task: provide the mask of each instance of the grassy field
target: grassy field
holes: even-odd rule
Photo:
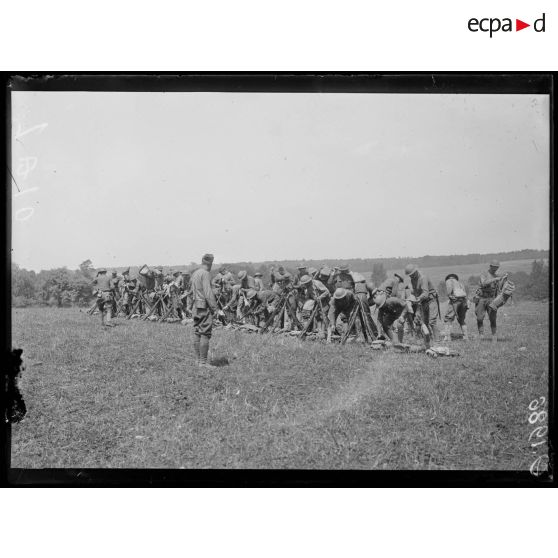
[[[486,265],[482,264],[469,264],[449,266],[420,267],[420,270],[431,278],[437,288],[440,281],[444,280],[449,273],[456,273],[462,281],[467,282],[468,278],[473,275],[478,276],[488,268],[488,262]],[[512,260],[501,262],[500,273],[513,273],[523,271],[530,274],[533,260]],[[388,276],[397,273],[404,277],[404,269],[388,269]],[[371,272],[363,273],[367,278],[370,277]]]
[[[548,392],[548,305],[526,302],[503,308],[499,313],[502,340],[494,346],[484,338],[450,343],[462,356],[432,360],[422,354],[399,354],[389,351],[372,351],[361,344],[328,346],[285,336],[268,336],[218,329],[211,344],[214,356],[231,358],[231,364],[208,372],[193,365],[190,326],[119,320],[117,328],[101,329],[99,319],[72,309],[18,309],[13,311],[13,345],[23,348],[26,365],[21,384],[29,413],[22,423],[13,426],[12,467],[64,467],[438,469],[528,470],[535,456],[527,439],[534,427],[528,423],[528,404]],[[474,332],[474,315],[470,311],[468,324]]]

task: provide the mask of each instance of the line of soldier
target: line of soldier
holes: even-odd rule
[[[449,302],[442,320],[438,293],[431,279],[413,264],[408,264],[404,271],[410,282],[405,286],[403,277],[396,273],[377,287],[360,274],[352,271],[346,266],[314,268],[300,265],[295,276],[283,267],[271,268],[271,284],[266,288],[259,271],[252,277],[243,270],[235,276],[223,265],[212,279],[208,271],[207,279],[215,304],[211,317],[224,323],[248,323],[268,331],[302,329],[330,342],[334,335],[368,333],[372,339],[377,338],[381,330],[392,343],[402,343],[405,332],[409,331],[421,336],[426,347],[439,340],[449,341],[453,322],[457,321],[462,331],[464,341],[469,339],[465,317],[470,304],[465,287],[454,272],[444,278]],[[165,275],[161,266],[153,272],[149,269],[135,278],[130,278],[128,268],[119,278],[115,271],[110,278],[101,268],[94,283],[99,292],[97,302],[103,324],[111,326],[111,316],[120,309],[127,317],[133,312],[144,315],[149,312],[162,316],[164,310],[181,319],[192,316],[195,320],[198,302],[210,294],[196,295],[193,278],[189,272],[174,271]],[[493,343],[497,340],[496,310],[512,295],[513,287],[505,275],[498,274],[499,262],[493,259],[487,271],[481,274],[479,286],[473,298],[479,335],[483,336],[485,315],[489,318]],[[347,331],[351,315],[357,312],[362,316],[350,323],[351,331]],[[156,300],[162,300],[161,308],[152,309]],[[206,266],[211,255],[207,253],[201,269]],[[372,316],[371,307],[377,309],[376,322]],[[439,323],[444,320],[443,336],[439,331]],[[212,308],[206,299],[205,308]],[[285,310],[278,315],[280,305]]]

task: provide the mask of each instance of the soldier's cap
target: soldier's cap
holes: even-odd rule
[[[247,272],[244,270],[240,270],[242,271],[239,271],[237,276],[239,280],[242,280],[247,276]]]
[[[225,266],[221,266],[219,269],[220,274],[221,273],[225,273],[226,272],[226,268]]]
[[[160,271],[163,271],[163,266],[157,266],[157,267],[156,269]]]
[[[413,264],[411,263],[405,267],[405,274],[408,275],[412,275],[418,271],[417,267]]]
[[[337,288],[334,293],[334,299],[338,300],[344,298],[347,294],[347,290],[343,288]]]
[[[402,278],[399,274],[395,273],[394,272],[394,276],[398,278],[401,282],[404,282],[403,276]]]
[[[284,265],[283,267],[282,265],[278,267],[278,269],[279,273],[283,273],[285,270]]]
[[[339,271],[343,273],[349,272],[349,267],[347,265],[343,265],[338,267]]]
[[[454,273],[450,273],[445,277],[445,281],[446,281],[451,278],[455,278],[456,280],[460,280],[459,279],[458,275]]]
[[[318,271],[317,269],[313,267],[309,267],[307,271],[308,271],[308,274],[312,276],[316,274]]]
[[[301,265],[297,266],[297,269],[301,270],[303,269],[307,269],[307,266],[305,265]]]
[[[111,272],[112,275],[117,275],[117,271],[113,270]]]
[[[262,273],[258,271],[259,272],[257,272],[253,275],[256,277],[260,276],[261,278],[262,274]]]
[[[256,295],[257,294],[255,290],[250,288],[246,294],[246,298],[249,300],[253,299]]]
[[[174,272],[173,273],[172,275],[176,277],[182,273],[180,270],[178,270]]]
[[[312,281],[312,279],[310,275],[309,275],[306,274],[301,277],[300,281],[302,285],[307,285],[311,283]]]
[[[202,257],[202,264],[212,264],[214,260],[214,258],[213,254],[207,253]]]
[[[98,274],[101,273],[105,273],[107,272],[106,268],[99,268],[97,272]]]
[[[490,267],[496,267],[496,268],[500,267],[500,262],[498,260],[494,259],[489,263]]]
[[[366,284],[367,289],[370,291],[372,296],[374,295],[374,294],[378,289],[375,287],[373,282],[369,281],[367,281]]]
[[[135,283],[137,283],[137,279],[136,278],[132,278],[131,277],[130,282]]]
[[[322,267],[319,273],[323,276],[325,277],[329,277],[331,275],[332,271],[329,267],[325,266],[323,267]]]
[[[130,268],[128,268],[122,272],[122,275],[128,275],[130,271]]]

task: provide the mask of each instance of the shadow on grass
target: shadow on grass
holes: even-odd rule
[[[497,341],[498,342],[508,342],[512,340],[512,338],[510,337],[502,337],[498,336]],[[480,341],[485,342],[491,343],[492,342],[492,338],[490,337],[484,337],[479,339]]]
[[[230,363],[228,358],[226,357],[216,357],[210,360],[210,364],[217,367],[221,367],[228,366]]]

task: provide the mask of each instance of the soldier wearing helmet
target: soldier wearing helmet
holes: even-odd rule
[[[382,327],[383,331],[392,343],[396,343],[393,327],[395,324],[397,327],[397,341],[402,344],[403,340],[405,319],[408,311],[406,302],[401,298],[389,296],[385,290],[376,289],[373,296],[373,303],[378,309],[378,321]]]
[[[330,278],[330,282],[332,282],[336,289],[342,288],[350,290],[354,292],[355,282],[354,278],[352,273],[347,265],[343,264],[336,268],[334,268],[334,272]]]
[[[341,316],[343,316],[347,322],[351,313],[356,303],[355,294],[351,290],[339,287],[335,291],[333,296],[330,300],[328,316],[328,321],[327,342],[330,343],[331,341],[333,331],[337,326],[337,319]]]
[[[427,348],[430,348],[432,342],[438,340],[438,319],[440,316],[439,304],[437,291],[429,277],[421,273],[414,264],[410,263],[405,267],[405,274],[410,277],[411,285],[411,292],[417,299],[422,316],[422,320],[428,331],[425,330],[425,343]]]
[[[483,272],[480,277],[479,286],[475,299],[475,311],[479,336],[484,335],[484,321],[485,315],[487,312],[490,324],[493,344],[497,341],[497,309],[491,304],[498,294],[500,284],[507,279],[508,274],[499,275],[498,270],[501,263],[497,260],[492,260],[487,271]]]
[[[291,273],[282,266],[278,267],[276,271],[272,265],[271,270],[271,279],[272,289],[279,294],[282,294],[283,291],[291,286],[292,282],[292,277]]]
[[[271,290],[264,290],[256,291],[255,289],[251,289],[245,294],[251,311],[255,315],[259,325],[263,319],[264,323],[269,317],[271,312],[273,312],[278,301],[279,297],[276,293]]]

